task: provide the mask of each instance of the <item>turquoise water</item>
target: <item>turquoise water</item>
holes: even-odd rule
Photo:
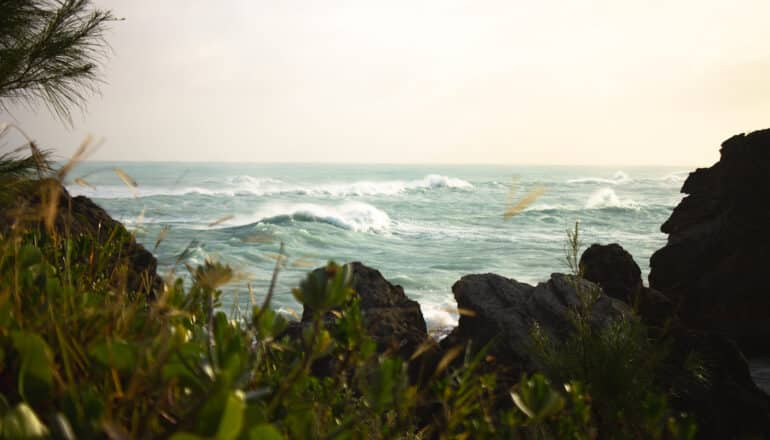
[[[688,170],[673,168],[622,168],[522,166],[456,166],[146,163],[85,163],[70,176],[81,177],[94,188],[72,183],[68,186],[72,193],[88,195],[136,233],[138,240],[152,250],[162,229],[169,229],[166,238],[155,250],[162,272],[185,273],[183,263],[196,264],[210,257],[226,262],[244,276],[227,291],[226,306],[236,299],[246,305],[249,295],[232,293],[251,283],[259,299],[266,291],[281,242],[289,259],[280,276],[275,305],[284,310],[301,312],[290,292],[306,271],[331,259],[341,262],[357,260],[380,270],[389,280],[403,286],[408,296],[420,302],[430,328],[449,326],[456,321],[451,285],[465,273],[494,272],[532,283],[546,279],[552,272],[566,271],[565,254],[566,230],[579,220],[584,244],[618,242],[632,253],[646,275],[650,255],[666,242],[659,229],[681,197],[679,190]],[[503,213],[510,204],[512,188],[516,190],[514,201],[540,186],[546,192],[520,214],[504,221]],[[117,166],[139,183],[135,189],[127,187],[113,170]]]

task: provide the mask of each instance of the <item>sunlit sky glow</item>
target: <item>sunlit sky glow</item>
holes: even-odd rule
[[[770,2],[766,0],[685,0],[395,1],[276,1],[106,0],[95,2],[126,20],[113,24],[108,39],[114,51],[105,68],[101,95],[90,98],[86,113],[74,112],[74,127],[67,127],[43,109],[15,108],[1,120],[13,119],[42,144],[67,156],[88,133],[106,139],[94,160],[166,160],[264,162],[515,163],[619,165],[709,165],[717,159],[719,142],[735,133],[770,127]]]

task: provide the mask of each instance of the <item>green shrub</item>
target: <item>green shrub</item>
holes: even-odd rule
[[[563,342],[551,338],[536,325],[532,329],[533,349],[545,374],[554,381],[562,383],[573,381],[583,384],[591,398],[593,417],[603,437],[620,438],[660,438],[666,435],[674,435],[686,438],[694,434],[694,427],[689,419],[673,413],[668,409],[664,390],[659,387],[656,381],[656,374],[660,372],[667,354],[667,346],[651,339],[647,328],[633,312],[611,322],[603,328],[597,330],[590,322],[592,306],[602,294],[600,287],[586,288],[583,283],[575,282],[573,286],[580,301],[579,305],[568,312],[572,330]],[[579,265],[580,237],[577,222],[574,229],[567,232],[567,263],[575,280],[582,276],[582,269]]]

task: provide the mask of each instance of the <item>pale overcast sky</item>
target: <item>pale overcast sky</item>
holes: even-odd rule
[[[2,121],[12,118],[43,145],[67,155],[88,132],[107,141],[93,159],[282,162],[383,162],[492,163],[709,165],[717,159],[719,142],[735,133],[770,127],[770,0],[529,0],[483,1],[428,0],[274,1],[108,0],[95,2],[126,20],[113,24],[108,39],[114,51],[105,68],[102,95],[90,98],[86,114],[74,114],[74,128],[65,127],[42,107],[35,112],[19,108],[1,115]]]

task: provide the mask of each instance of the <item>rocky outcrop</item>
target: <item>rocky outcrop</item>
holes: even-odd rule
[[[359,262],[354,262],[349,265],[353,272],[353,287],[359,299],[364,325],[368,334],[374,339],[380,352],[390,350],[408,359],[422,343],[429,339],[425,322],[419,304],[406,296],[402,287],[391,283],[385,279],[379,271],[366,266]],[[312,311],[306,307],[303,311],[302,322],[307,324],[312,318]],[[322,267],[315,271],[324,271]],[[334,320],[331,315],[329,319]]]
[[[688,329],[674,316],[671,302],[658,291],[643,286],[640,269],[630,254],[617,244],[604,245],[593,244],[581,256],[580,265],[585,277],[601,286],[605,293],[613,297],[623,299],[635,307],[644,322],[650,325],[650,334],[665,351],[661,370],[656,372],[657,380],[669,392],[672,405],[679,410],[692,414],[696,418],[699,429],[699,438],[759,437],[764,438],[770,437],[770,399],[755,384],[750,376],[748,364],[740,351],[731,340],[712,332]]]
[[[535,323],[549,337],[563,340],[573,329],[569,316],[570,311],[581,305],[580,295],[599,292],[598,298],[591,308],[590,321],[593,326],[601,328],[616,318],[630,315],[630,308],[621,301],[601,294],[597,285],[588,281],[567,275],[553,274],[549,281],[533,286],[494,274],[465,275],[451,287],[461,312],[459,324],[443,345],[470,342],[476,350],[491,344],[489,349],[498,364],[509,367],[513,376],[518,371],[532,371],[537,361],[533,356],[531,335]]]
[[[579,264],[584,278],[599,285],[608,296],[621,300],[634,307],[642,319],[646,324],[659,327],[667,324],[673,317],[673,305],[669,299],[658,291],[645,287],[642,280],[641,271],[631,254],[618,244],[613,243],[608,245],[594,244],[584,251],[581,256]]]
[[[42,202],[43,194],[52,195],[48,200],[58,200],[55,210],[49,211],[55,214],[53,226],[54,234],[67,235],[73,238],[86,237],[95,242],[94,247],[103,253],[96,252],[96,257],[106,261],[99,261],[105,274],[110,274],[113,283],[117,289],[133,293],[142,292],[153,298],[162,286],[162,280],[157,274],[157,259],[140,244],[136,242],[135,237],[119,222],[115,220],[102,208],[85,196],[72,197],[58,181],[53,179],[44,179],[38,182],[30,182],[34,187],[27,192],[23,192],[15,199],[13,207],[0,207],[0,229],[9,231],[18,222],[26,222],[27,226],[38,229],[42,234],[47,234],[43,219],[47,210],[47,202]]]
[[[689,175],[681,190],[686,196],[661,228],[663,232],[669,234],[667,245],[651,257],[650,286],[662,292],[676,304],[679,316],[688,327],[717,332],[735,340],[743,351],[749,354],[770,354],[770,288],[765,277],[770,258],[770,179],[770,129],[731,137],[722,144],[720,161],[710,168],[699,169]]]

